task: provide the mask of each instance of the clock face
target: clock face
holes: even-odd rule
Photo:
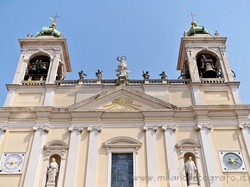
[[[2,156],[1,163],[0,174],[13,173],[21,173],[22,168],[25,155],[25,153],[4,153]]]
[[[229,153],[231,152],[227,153],[223,156],[223,161],[226,166],[231,169],[236,170],[240,168],[242,166],[243,162],[241,158],[238,154],[234,153]]]
[[[240,151],[219,151],[219,152],[221,163],[222,168],[223,172],[246,172],[246,168],[244,162],[242,154]]]

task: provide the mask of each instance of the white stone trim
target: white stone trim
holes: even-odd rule
[[[156,139],[155,134],[158,128],[157,126],[144,126],[143,129],[145,130],[146,134],[146,146],[147,170],[147,174],[148,176],[153,178],[155,180],[152,180],[148,181],[148,186],[151,187],[158,187],[158,180],[157,182],[158,175],[158,171],[156,159]]]
[[[70,137],[69,150],[67,163],[66,170],[64,186],[68,186],[71,187],[75,186],[76,179],[77,173],[77,166],[79,147],[80,139],[80,135],[83,129],[83,127],[79,126],[72,126],[68,129],[71,133]]]
[[[107,162],[107,180],[106,187],[111,187],[111,177],[112,153],[133,153],[133,172],[134,176],[137,176],[138,172],[137,170],[138,166],[137,159],[137,153],[139,148],[141,147],[142,143],[137,140],[133,138],[129,137],[119,136],[121,137],[116,137],[109,140],[104,143],[103,146],[107,148],[108,161]],[[134,180],[134,186],[132,187],[137,187],[138,185],[138,184],[137,180]]]
[[[28,164],[24,181],[24,185],[22,186],[28,187],[32,187],[37,186],[37,182],[39,173],[39,169],[42,161],[43,150],[43,146],[44,146],[46,132],[48,127],[45,124],[44,126],[40,125],[38,126],[33,127],[33,128],[35,131],[32,145],[29,157]]]
[[[98,157],[99,139],[99,135],[101,130],[101,126],[90,126],[86,129],[89,131],[89,136],[88,153],[87,162],[86,177],[85,186],[90,186],[94,187],[98,185],[97,180],[97,165]]]
[[[107,182],[106,187],[111,187],[111,176],[112,160],[112,153],[133,153],[133,172],[134,176],[137,176],[138,172],[137,173],[138,168],[137,157],[137,149],[135,148],[108,148],[107,151],[108,156],[107,167]],[[132,187],[138,187],[138,183],[137,180],[134,180],[134,186]]]

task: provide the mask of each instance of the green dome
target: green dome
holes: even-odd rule
[[[50,27],[43,27],[41,31],[36,35],[39,36],[49,36],[60,37],[62,36],[61,32],[57,30],[55,26],[57,25],[54,23],[52,23]]]
[[[210,36],[210,32],[207,30],[206,30],[204,26],[200,25],[199,26],[195,23],[197,22],[192,22],[191,25],[192,25],[190,29],[185,32],[186,37],[187,36],[191,36],[195,34],[209,34]]]

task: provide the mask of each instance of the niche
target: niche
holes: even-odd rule
[[[55,154],[56,155],[51,155],[49,159],[49,164],[47,168],[46,177],[46,187],[51,186],[56,187],[58,182],[59,170],[60,172],[61,157],[59,155]]]

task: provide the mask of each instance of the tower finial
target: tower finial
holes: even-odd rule
[[[60,17],[56,14],[53,16],[49,18],[52,20],[51,26],[54,27],[56,26],[56,19]]]
[[[190,16],[192,21],[191,24],[193,26],[197,26],[197,24],[194,20],[194,17],[197,16],[192,13],[190,13],[189,16]]]

